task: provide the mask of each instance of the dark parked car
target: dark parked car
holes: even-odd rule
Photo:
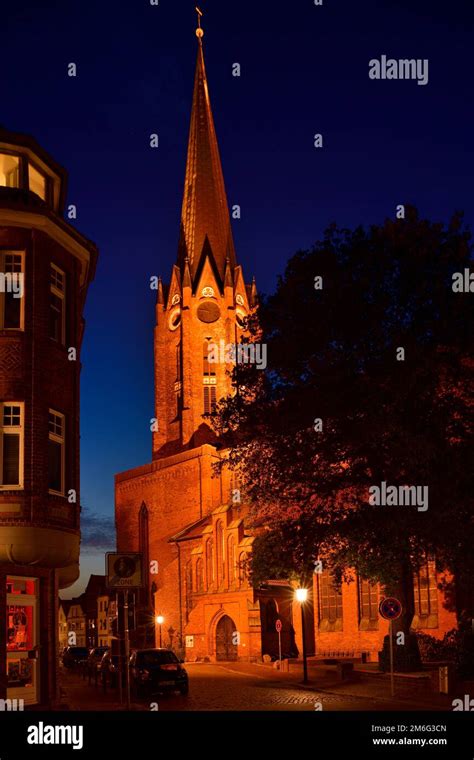
[[[87,647],[75,646],[67,646],[62,656],[62,660],[64,667],[69,668],[73,668],[78,666],[84,663],[87,659],[89,654],[89,650]]]
[[[130,657],[130,676],[132,692],[138,697],[152,694],[162,691],[178,690],[183,695],[187,695],[189,689],[188,674],[178,658],[172,651],[165,649],[145,649],[135,651]]]

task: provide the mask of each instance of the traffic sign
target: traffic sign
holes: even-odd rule
[[[109,588],[128,590],[127,589],[139,588],[143,586],[142,571],[142,555],[139,553],[106,553],[106,586]]]
[[[392,621],[398,619],[401,615],[403,610],[401,602],[397,599],[393,597],[387,597],[381,601],[379,605],[379,615],[386,620]]]
[[[282,623],[280,619],[277,619],[275,625],[276,630],[279,634],[282,630]]]

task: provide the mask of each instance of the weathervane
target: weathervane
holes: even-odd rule
[[[204,35],[204,31],[201,27],[201,18],[203,14],[199,7],[196,6],[196,11],[198,15],[198,27],[196,30],[196,36],[201,40]]]

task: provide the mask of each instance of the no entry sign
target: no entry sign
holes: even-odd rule
[[[282,623],[280,619],[277,619],[275,625],[276,630],[279,634],[282,630]]]
[[[379,607],[379,613],[381,617],[387,620],[392,621],[397,619],[401,616],[402,612],[402,606],[401,602],[397,599],[393,597],[387,597],[380,602]]]

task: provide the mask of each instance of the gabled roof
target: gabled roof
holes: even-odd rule
[[[168,542],[172,543],[189,540],[200,537],[204,531],[203,529],[209,521],[209,516],[202,518],[189,524],[176,534],[169,539]]]

